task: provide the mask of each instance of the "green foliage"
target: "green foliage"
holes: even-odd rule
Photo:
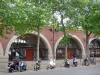
[[[84,33],[88,32],[88,34],[92,33],[99,34],[100,23],[99,19],[100,20],[100,2],[97,2],[93,0],[61,0],[0,0],[0,30],[0,34],[2,35],[4,34],[3,31],[5,27],[9,32],[9,33],[12,32],[12,26],[16,27],[15,28],[15,33],[18,34],[23,34],[27,32],[32,32],[33,30],[37,31],[37,27],[43,28],[44,26],[49,25],[49,22],[51,22],[56,26],[58,31],[59,30],[63,31],[63,28],[65,28],[64,32],[67,28],[67,30],[73,29],[76,30],[80,27],[86,32]],[[66,26],[62,23],[53,22],[55,19],[53,18],[53,14],[57,11],[59,11],[61,15],[61,12],[64,12],[62,19],[68,18],[70,19],[69,23],[66,24]],[[61,25],[63,26],[58,26]]]
[[[100,29],[100,24],[99,26],[100,22],[99,19],[100,21],[99,17],[100,19],[99,15],[100,9],[99,11],[100,7],[100,2],[94,2],[93,0],[89,0],[87,1],[83,2],[85,1],[81,1],[81,3],[78,3],[77,6],[80,5],[80,7],[75,7],[76,11],[75,16],[73,20],[73,21],[75,25],[75,26],[79,27],[77,26],[81,26],[82,28],[85,32],[86,34],[87,32],[89,36],[90,33],[94,33],[94,34],[98,32],[100,32],[99,27]]]
[[[35,30],[37,31],[37,27],[39,26],[41,28],[45,26],[47,23],[48,25],[48,22],[50,18],[51,15],[49,14],[51,14],[49,10],[48,12],[49,9],[45,6],[44,2],[40,3],[42,2],[35,0],[28,0],[30,1],[26,0],[1,0],[0,3],[0,19],[3,24],[2,23],[2,27],[3,27],[10,31],[12,28],[13,25],[15,29],[15,33],[18,34],[23,34],[27,32],[27,33]]]
[[[68,34],[67,35],[63,37],[63,38],[60,42],[61,44],[66,45],[70,43],[70,40],[68,39],[72,38],[72,36]]]
[[[80,30],[81,30],[85,32],[86,35],[89,39],[90,34],[93,33],[97,35],[98,34],[100,34],[100,24],[99,26],[100,22],[100,13],[99,15],[100,11],[100,2],[96,2],[95,0],[48,0],[49,2],[50,8],[53,13],[57,11],[59,11],[61,16],[61,23],[58,24],[63,26],[60,26],[56,27],[60,29],[59,30],[63,31],[66,38],[66,34],[65,32],[66,28],[67,30],[71,29],[72,30],[77,30],[75,31]],[[69,18],[70,20],[70,22],[66,24],[66,26],[64,25],[63,20],[65,18]],[[64,14],[61,13],[63,12]],[[64,39],[65,41],[65,38]]]
[[[88,48],[89,44],[88,46],[89,42],[89,38],[92,33],[96,35],[100,34],[100,14],[99,16],[100,8],[100,2],[96,2],[95,0],[86,0],[88,1],[84,0],[74,0],[79,2],[77,3],[73,6],[72,6],[75,10],[74,9],[75,12],[73,16],[72,14],[73,18],[74,19],[71,18],[73,26],[74,24],[76,28],[77,27],[81,27],[86,35],[86,39],[85,37],[86,41],[85,39],[86,45],[86,52],[87,50],[86,54],[89,55],[89,46]]]

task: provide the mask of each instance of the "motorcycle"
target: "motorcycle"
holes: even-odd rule
[[[83,67],[83,65],[88,66],[89,66],[89,62],[87,58],[83,60],[82,65]]]
[[[77,62],[73,62],[74,67],[77,67]]]
[[[23,62],[21,62],[20,65],[20,72],[25,71],[26,71],[26,64]]]
[[[48,66],[47,65],[47,70],[50,69],[54,69],[55,67],[55,60],[50,60],[50,62]]]
[[[14,69],[9,66],[8,67],[8,71],[9,73],[13,72]]]
[[[50,69],[54,69],[56,67],[52,65],[48,65],[50,66],[47,66],[47,70]]]
[[[14,72],[12,71],[16,68],[14,68],[14,64],[10,63],[8,63],[8,71],[9,73]]]
[[[40,70],[40,68],[41,64],[40,66],[41,61],[38,61],[34,67],[34,71]]]
[[[76,67],[77,67],[78,62],[76,58],[73,58],[73,66]]]
[[[20,72],[25,71],[26,71],[26,66],[24,64],[21,68],[20,66]]]
[[[69,62],[70,61],[66,60],[64,66],[65,67],[69,68],[70,66]]]

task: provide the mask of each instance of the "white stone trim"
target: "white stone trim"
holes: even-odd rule
[[[69,35],[73,36],[71,37],[75,39],[76,40],[77,40],[78,45],[81,47],[82,51],[82,56],[85,56],[85,49],[83,44],[81,40],[75,35],[69,34]],[[55,55],[56,58],[56,50],[59,43],[63,38],[64,36],[63,34],[57,41],[54,48],[55,53],[54,51]]]
[[[91,42],[95,39],[97,39],[97,37],[89,39],[89,46]]]
[[[48,57],[49,59],[53,58],[51,45],[50,44],[46,37],[42,34],[40,32],[40,36],[44,42],[48,50]],[[37,32],[32,32],[32,33],[37,35]]]
[[[3,56],[3,48],[1,42],[0,43],[0,56]]]
[[[40,36],[43,40],[48,50],[48,57],[49,59],[52,58],[52,49],[49,42],[44,35],[40,33]],[[12,37],[8,43],[6,49],[5,55],[8,56],[9,52],[9,50],[13,41],[18,37],[20,36],[16,36],[16,35]],[[34,34],[37,35],[37,32],[33,32],[30,34]]]
[[[5,56],[8,56],[9,52],[9,50],[13,41],[19,36],[15,35],[10,39],[10,40],[7,45],[6,49]]]

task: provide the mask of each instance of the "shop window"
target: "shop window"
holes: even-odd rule
[[[59,59],[63,59],[65,56],[65,50],[63,49],[58,49],[56,52],[56,58]]]

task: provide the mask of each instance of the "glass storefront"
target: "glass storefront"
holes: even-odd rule
[[[90,44],[89,46],[90,56],[93,57],[100,57],[100,40],[98,39],[94,39]]]
[[[20,60],[24,60],[29,61],[36,60],[36,55],[37,57],[36,53],[37,55],[37,49],[36,51],[37,47],[36,49],[37,41],[37,36],[35,36],[31,34],[26,34],[24,35],[19,37],[15,40],[13,42],[10,48],[9,61],[15,60],[16,58],[16,57],[20,59]],[[45,45],[42,40],[41,38],[40,40],[39,51],[39,55],[41,60],[47,60],[48,58],[48,51],[45,46]]]
[[[73,39],[70,39],[70,42],[67,46],[67,48],[66,50],[66,46],[62,45],[64,44],[59,43],[59,44],[56,51],[56,59],[61,59],[65,58],[65,54],[66,52],[67,54],[66,58],[67,57],[69,59],[70,59],[74,56],[77,58],[81,58],[82,56],[82,51],[79,46],[77,42]]]
[[[56,59],[64,59],[65,57],[65,49],[64,48],[60,48],[56,50]]]

